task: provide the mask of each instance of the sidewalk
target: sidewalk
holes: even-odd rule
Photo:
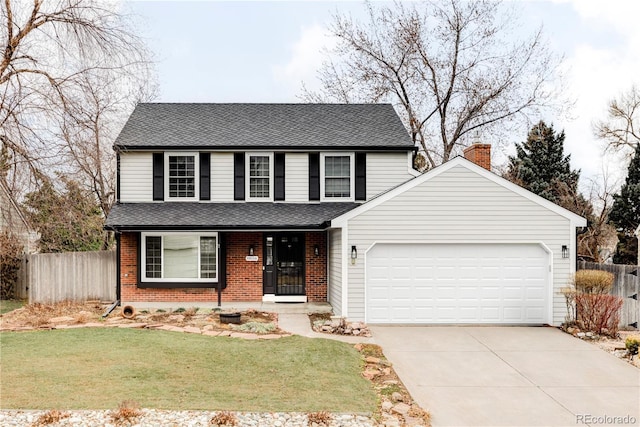
[[[278,325],[280,329],[294,334],[310,338],[322,338],[336,340],[348,343],[356,344],[357,343],[374,343],[373,338],[369,337],[364,337],[340,335],[325,333],[319,333],[312,330],[309,318],[307,314],[293,313],[280,313],[278,316]]]

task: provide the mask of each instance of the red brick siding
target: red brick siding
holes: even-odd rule
[[[305,272],[305,284],[308,301],[317,302],[327,302],[327,232],[311,232],[306,233],[305,254],[306,265]],[[314,247],[317,245],[319,249],[319,256],[314,255]]]
[[[262,300],[263,290],[262,281],[263,275],[262,264],[263,266],[262,248],[263,234],[258,232],[251,233],[232,233],[226,235],[226,245],[227,249],[226,266],[227,287],[223,293],[223,300],[234,301],[258,301]],[[250,246],[254,246],[254,255],[258,257],[258,261],[246,261]]]
[[[248,233],[231,233],[226,235],[226,279],[227,287],[222,292],[222,301],[261,301],[263,293],[262,281],[263,275],[263,232],[250,232]],[[121,298],[123,302],[217,302],[217,293],[215,288],[138,288],[137,267],[138,252],[137,243],[137,233],[123,233],[120,240],[121,250]],[[306,262],[305,277],[306,291],[309,301],[327,301],[327,283],[326,232],[306,233],[305,256]],[[254,255],[258,256],[258,261],[245,261],[251,244],[254,248]],[[317,257],[314,253],[314,245],[318,245],[320,253]]]
[[[464,149],[464,157],[467,159],[488,170],[491,170],[491,144],[482,144],[476,143]]]

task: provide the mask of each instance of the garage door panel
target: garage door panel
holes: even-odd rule
[[[543,323],[547,320],[548,292],[548,255],[539,245],[487,244],[483,245],[393,244],[375,245],[367,255],[367,284],[366,289],[367,311],[367,321],[377,323]]]

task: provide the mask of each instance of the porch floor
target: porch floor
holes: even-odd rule
[[[282,314],[299,314],[322,313],[332,313],[332,306],[327,302],[288,303],[276,302],[248,301],[250,302],[223,302],[219,308],[224,311],[243,311],[251,309]],[[185,302],[123,302],[120,306],[131,305],[137,310],[161,309],[169,311],[184,308],[197,307],[201,309],[213,309],[218,308],[217,302],[193,302],[189,303]]]

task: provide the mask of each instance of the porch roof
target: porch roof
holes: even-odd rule
[[[324,229],[329,226],[331,220],[358,206],[358,203],[320,203],[306,204],[284,203],[210,203],[188,202],[165,202],[161,203],[122,203],[114,205],[109,214],[105,224],[105,229],[125,231],[161,230],[234,230],[287,229]]]

